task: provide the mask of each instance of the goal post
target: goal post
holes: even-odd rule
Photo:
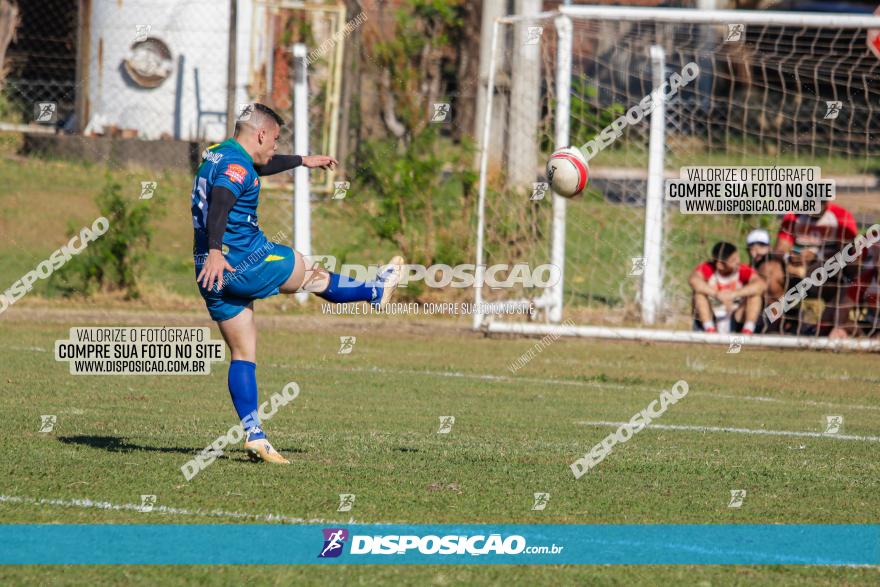
[[[664,254],[662,249],[664,216],[663,192],[665,149],[665,96],[659,89],[663,83],[666,64],[664,49],[659,45],[651,45],[650,50],[654,109],[651,114],[649,141],[649,164],[645,208],[644,249],[643,257],[645,261],[641,287],[641,312],[642,322],[647,325],[655,324],[662,301],[662,262],[648,262],[652,259],[662,260]]]
[[[562,15],[553,20],[558,32],[556,88],[558,102],[554,124],[556,146],[567,146],[570,142],[570,103],[572,60],[572,39],[573,31],[572,22],[569,17]],[[552,322],[559,323],[562,319],[562,309],[564,301],[564,271],[567,200],[560,197],[553,197],[552,239],[551,256],[553,264],[559,268],[559,281],[551,287],[549,294],[548,318]]]
[[[572,335],[604,338],[730,344],[731,336],[691,331],[691,300],[686,278],[717,240],[735,242],[745,256],[745,234],[754,227],[776,232],[782,216],[684,215],[664,201],[664,186],[683,166],[814,166],[838,180],[838,189],[859,207],[858,195],[880,195],[873,171],[880,159],[880,92],[869,81],[880,74],[880,62],[867,48],[867,32],[880,28],[880,16],[599,6],[563,6],[556,12],[498,18],[494,23],[483,127],[477,134],[480,148],[476,246],[477,284],[482,283],[486,267],[499,263],[553,264],[562,278],[546,289],[477,287],[473,328],[493,332]],[[557,148],[582,145],[647,96],[654,96],[654,110],[638,123],[625,127],[611,146],[591,155],[591,186],[575,200],[539,193],[547,156]],[[525,135],[508,113],[516,100],[516,108],[539,113],[535,138],[538,156],[529,184],[508,169],[510,161],[522,161],[522,148],[510,139]],[[749,336],[743,344],[782,347],[880,349],[873,339],[830,340],[822,336]],[[540,94],[537,101],[514,93],[523,41],[540,46]],[[699,64],[700,76],[664,102],[660,86],[690,61]],[[880,301],[873,307],[858,307],[859,319],[875,321],[866,334],[880,333]],[[826,101],[842,100],[846,106],[837,120],[823,120]],[[531,304],[539,313],[525,318],[508,310]],[[862,223],[872,223],[869,210],[855,214]],[[732,40],[733,24],[742,37]]]

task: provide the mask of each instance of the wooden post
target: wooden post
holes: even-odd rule
[[[227,75],[227,102],[226,106],[227,136],[229,137],[233,136],[236,117],[236,85],[237,43],[237,0],[230,0],[229,33],[228,52]]]

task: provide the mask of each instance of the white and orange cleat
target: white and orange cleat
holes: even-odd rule
[[[377,307],[381,307],[390,302],[393,295],[400,282],[402,276],[403,268],[405,264],[402,256],[397,255],[392,258],[389,263],[381,268],[377,277],[383,288],[381,298],[371,303]]]
[[[267,462],[277,464],[290,464],[290,462],[276,451],[266,438],[245,441],[244,447],[247,454],[250,459],[255,462]]]

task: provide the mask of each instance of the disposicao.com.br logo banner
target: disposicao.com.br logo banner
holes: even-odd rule
[[[18,524],[0,526],[0,564],[441,564],[618,564],[879,565],[880,557],[880,525],[784,525],[780,524],[692,525],[382,525],[331,523],[319,525],[259,524],[127,525]],[[228,546],[256,540],[273,548],[235,549]]]
[[[354,526],[353,532],[343,528],[331,528],[323,530],[325,541],[318,558],[338,558],[344,551],[346,541],[350,540],[348,551],[350,556],[367,555],[377,556],[400,555],[448,556],[453,555],[478,556],[521,555],[560,555],[565,547],[555,544],[534,546],[529,546],[525,537],[520,534],[485,533],[483,529],[474,534],[456,533],[407,533],[401,534],[387,533],[367,535]]]

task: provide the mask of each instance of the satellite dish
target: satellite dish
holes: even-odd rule
[[[165,43],[156,37],[148,37],[133,43],[123,62],[125,71],[134,83],[143,88],[155,88],[161,85],[171,74],[173,67],[171,51]]]

